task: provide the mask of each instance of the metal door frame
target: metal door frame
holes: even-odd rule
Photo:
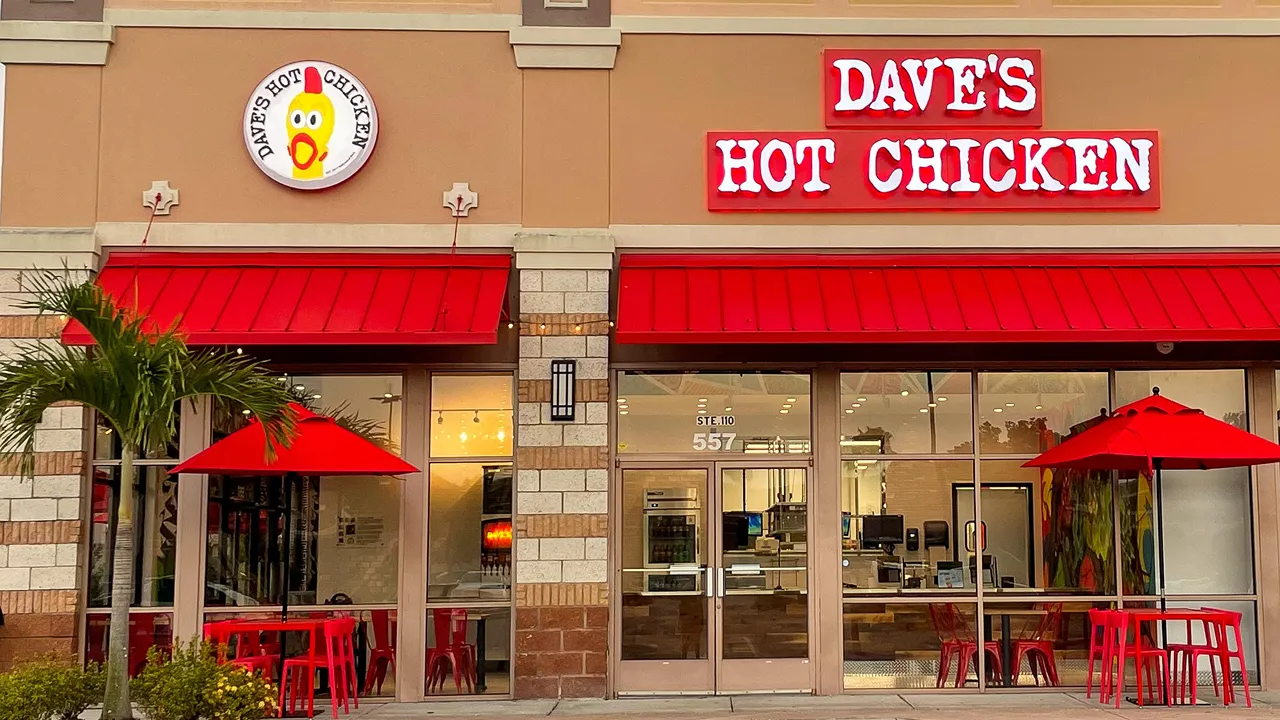
[[[614,464],[615,488],[612,510],[617,521],[611,524],[610,556],[614,583],[610,595],[613,622],[611,632],[613,646],[619,649],[611,663],[617,695],[697,695],[811,692],[817,682],[813,640],[819,620],[814,601],[814,583],[813,512],[806,511],[807,534],[810,539],[806,560],[809,648],[808,657],[794,662],[808,665],[808,687],[720,689],[726,684],[721,676],[724,668],[721,622],[723,615],[718,577],[722,569],[722,532],[719,519],[723,511],[723,470],[800,469],[805,470],[805,502],[808,509],[815,481],[814,465],[811,454],[798,458],[776,455],[747,459],[737,456],[730,460],[718,453],[711,457],[705,456],[683,460],[668,456],[653,460],[617,458]],[[622,660],[622,573],[638,569],[624,569],[622,558],[622,524],[625,511],[623,485],[624,472],[633,471],[704,471],[706,489],[705,516],[707,525],[706,560],[701,569],[707,604],[707,666],[692,674],[664,667],[675,661]],[[681,687],[678,682],[665,689],[642,687],[652,672],[654,681],[662,680],[661,674],[685,675],[685,679],[697,679],[704,670],[708,673],[706,687]],[[735,670],[751,677],[768,677],[768,673]],[[628,666],[633,677],[642,682],[627,682]],[[770,664],[773,660],[747,661],[740,662]],[[701,665],[704,661],[691,660],[678,662]]]

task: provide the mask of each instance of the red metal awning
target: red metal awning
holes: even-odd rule
[[[1280,254],[1130,254],[870,255],[622,255],[616,340],[620,343],[823,343],[1280,341]]]
[[[112,253],[96,281],[107,293],[161,329],[177,322],[192,345],[492,344],[497,342],[497,328],[504,306],[511,260],[509,255],[332,253],[204,253],[134,251]],[[69,322],[61,340],[68,345],[90,345],[93,341],[81,325]]]

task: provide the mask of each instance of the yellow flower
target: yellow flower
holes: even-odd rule
[[[266,704],[265,701],[261,701],[257,704],[260,709],[265,707]]]

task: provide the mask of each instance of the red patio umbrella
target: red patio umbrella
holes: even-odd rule
[[[297,419],[295,433],[288,448],[273,444],[274,458],[268,462],[266,450],[267,438],[263,427],[254,419],[244,428],[230,435],[173,468],[170,472],[250,476],[295,474],[300,476],[371,475],[397,475],[418,472],[417,468],[336,423],[332,418],[314,413],[297,403],[291,403],[291,407]]]
[[[1163,469],[1214,469],[1280,462],[1280,445],[1159,395],[1159,388],[1153,388],[1155,394],[1120,408],[1102,422],[1025,463],[1023,467],[1053,467],[1087,470],[1129,470],[1149,473]]]
[[[314,413],[297,403],[290,405],[297,418],[295,432],[288,448],[273,444],[274,458],[268,461],[266,449],[268,441],[263,427],[255,418],[248,425],[174,467],[170,472],[246,476],[282,476],[285,484],[285,504],[282,574],[284,581],[282,620],[287,616],[293,479],[303,476],[325,476],[400,475],[417,472],[417,468],[338,424],[332,418]]]
[[[1216,469],[1280,462],[1280,445],[1207,415],[1202,410],[1190,408],[1160,395],[1159,388],[1153,388],[1153,395],[1120,408],[1096,425],[1025,463],[1024,467],[1133,471],[1154,474],[1154,487],[1158,490],[1161,471],[1165,469],[1193,470]],[[1164,557],[1162,551],[1158,555],[1161,596],[1164,589]],[[1156,512],[1156,531],[1159,542],[1163,542],[1162,513]]]

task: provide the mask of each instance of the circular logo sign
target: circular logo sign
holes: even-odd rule
[[[256,165],[272,179],[288,187],[305,190],[316,190],[334,186],[350,178],[364,165],[374,148],[378,133],[378,117],[371,95],[360,81],[341,67],[321,61],[304,61],[283,66],[270,74],[255,89],[245,110],[243,125],[246,146]]]

